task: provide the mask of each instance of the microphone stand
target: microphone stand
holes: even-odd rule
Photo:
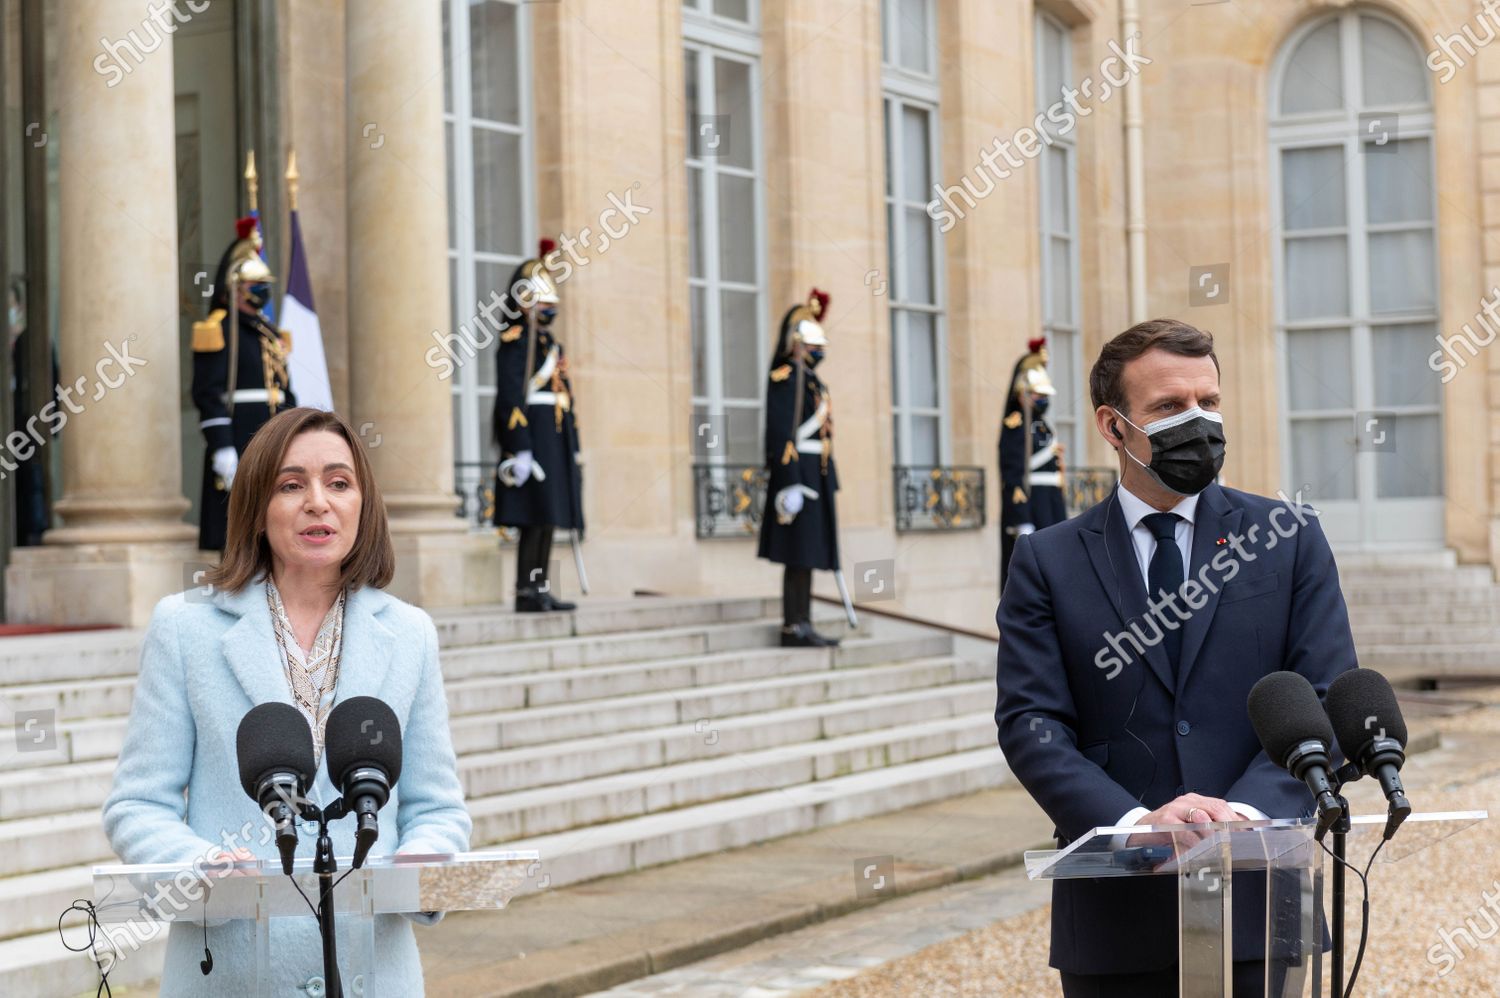
[[[1348,802],[1341,792],[1336,791],[1336,797],[1343,810],[1332,827],[1332,852],[1335,858],[1332,874],[1331,898],[1333,907],[1332,922],[1332,970],[1333,998],[1343,998],[1344,984],[1346,869],[1346,854],[1347,836],[1351,828]]]
[[[318,836],[316,841],[313,871],[319,878],[319,893],[318,918],[322,937],[325,992],[328,998],[344,998],[336,951],[334,884],[333,876],[338,870],[328,829],[329,822],[344,816],[346,812],[344,800],[340,798],[324,810],[309,805],[310,816],[318,822]]]

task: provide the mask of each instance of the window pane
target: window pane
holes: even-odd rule
[[[912,435],[910,443],[910,463],[919,466],[936,466],[940,464],[940,418],[935,416],[919,416],[913,415],[910,420]]]
[[[1347,273],[1347,244],[1344,236],[1287,240],[1285,257],[1286,317],[1292,320],[1325,317],[1343,317],[1349,315],[1349,299]]]
[[[745,22],[749,21],[749,0],[714,0],[714,13],[719,16]]]
[[[1426,79],[1421,56],[1405,32],[1389,22],[1376,17],[1360,16],[1363,93],[1364,107],[1426,103],[1428,96]]]
[[[699,117],[703,112],[701,107],[698,83],[699,63],[699,55],[694,49],[684,49],[684,71],[687,142],[690,157],[697,158],[700,154],[698,129]]]
[[[718,177],[718,215],[721,280],[754,284],[756,278],[754,212],[754,181],[749,178],[720,173]]]
[[[901,67],[919,73],[930,73],[932,69],[930,55],[931,43],[927,10],[928,0],[898,0],[898,21],[896,28],[899,40],[900,62]]]
[[[1039,15],[1040,31],[1040,47],[1037,54],[1038,62],[1037,111],[1043,112],[1061,97],[1063,88],[1068,82],[1068,60],[1069,52],[1068,37],[1064,28],[1050,18]]]
[[[444,0],[441,5],[444,82],[443,90],[445,111],[452,112],[452,49],[450,4]]]
[[[1387,445],[1392,449],[1376,452],[1377,494],[1382,498],[1439,496],[1443,494],[1442,460],[1443,452],[1439,416],[1408,415],[1381,420],[1390,439]]]
[[[1052,234],[1071,234],[1069,205],[1071,190],[1069,163],[1070,155],[1067,149],[1054,146],[1044,149],[1045,174],[1042,180],[1045,213],[1044,224]]]
[[[479,303],[488,303],[492,292],[502,292],[515,269],[513,265],[481,261],[476,261],[474,270],[477,302],[464,302],[463,321],[467,321],[477,312]],[[498,334],[482,315],[470,327],[478,342],[490,340],[489,345],[471,362],[476,364],[479,384],[489,386],[495,385],[498,344]],[[491,308],[491,314],[498,320],[504,320],[504,313]],[[567,333],[559,332],[566,342]],[[565,317],[560,315],[559,322],[565,322]]]
[[[517,31],[517,8],[514,4],[497,0],[475,3],[471,0],[469,8],[470,32],[472,113],[474,117],[514,124],[519,124],[520,106],[519,97]]]
[[[1283,224],[1287,230],[1341,226],[1345,224],[1345,179],[1343,146],[1284,150],[1282,156],[1282,174]]]
[[[1431,181],[1431,152],[1428,138],[1393,141],[1393,147],[1376,151],[1367,146],[1365,155],[1367,208],[1369,221],[1373,224],[1432,220],[1433,189]]]
[[[474,452],[464,437],[462,427],[464,413],[467,408],[467,400],[463,394],[455,392],[452,397],[452,421],[454,446],[456,455],[461,455],[460,459],[465,459]],[[489,427],[485,427],[486,433]]]
[[[720,129],[725,147],[715,151],[717,162],[747,169],[753,168],[755,159],[752,126],[753,111],[750,68],[748,64],[716,56],[714,60],[716,107],[713,113],[721,116]]]
[[[1288,400],[1291,410],[1304,410],[1354,408],[1354,401],[1350,335],[1348,329],[1321,329],[1317,330],[1291,330],[1286,333]]]
[[[1429,367],[1428,360],[1435,346],[1435,328],[1430,322],[1376,327],[1371,331],[1374,379],[1374,404],[1378,406],[1439,405],[1441,394],[1440,375]]]
[[[902,140],[903,196],[906,200],[926,204],[932,183],[929,168],[931,145],[929,111],[905,105],[902,109]]]
[[[891,197],[893,193],[894,178],[893,169],[894,162],[893,137],[890,127],[890,120],[894,103],[889,97],[883,101],[882,110],[882,121],[884,144],[885,193],[886,197]]]
[[[906,407],[923,408],[938,408],[937,366],[934,317],[929,314],[910,311],[906,313],[906,341],[905,362],[907,366],[907,378],[911,396],[906,402]]]
[[[1435,305],[1433,282],[1432,236],[1429,229],[1417,231],[1369,234],[1369,251],[1370,307],[1372,313],[1386,313],[1410,310],[1431,310]]]
[[[1047,321],[1073,325],[1073,279],[1071,242],[1063,238],[1052,237],[1047,240],[1050,247],[1047,261],[1050,293]]]
[[[1334,18],[1312,32],[1300,43],[1288,62],[1282,81],[1281,112],[1288,114],[1338,109],[1343,106],[1342,69],[1338,18]]]
[[[720,293],[723,366],[722,375],[725,398],[758,399],[764,373],[760,369],[759,343],[761,334],[757,314],[757,297],[754,293],[724,290]]]
[[[760,465],[764,459],[761,441],[762,419],[759,405],[749,407],[730,407],[725,410],[723,423],[727,428],[729,440],[727,458],[732,463]]]
[[[693,395],[702,397],[709,394],[707,374],[706,321],[704,310],[704,289],[700,287],[690,287],[690,322],[692,337],[693,383]]]
[[[902,212],[905,220],[901,263],[904,280],[899,292],[904,302],[934,303],[932,221],[923,208],[903,208]]]
[[[1048,345],[1048,368],[1059,393],[1053,397],[1049,407],[1050,420],[1058,433],[1063,432],[1058,425],[1060,420],[1072,421],[1086,398],[1085,388],[1078,379],[1074,353],[1077,337],[1075,333],[1059,330],[1052,330],[1047,333]]]
[[[702,238],[702,170],[691,166],[687,169],[689,201],[688,206],[688,219],[690,259],[690,277],[700,277],[704,276]]]
[[[1311,420],[1295,419],[1290,424],[1293,481],[1300,489],[1307,482],[1314,500],[1355,499],[1355,439],[1351,422],[1348,418]]]
[[[454,128],[452,122],[444,122],[446,159],[448,247],[457,248],[456,222],[457,196],[455,173]]]
[[[476,456],[485,461],[489,467],[478,469],[480,476],[486,476],[494,469],[490,462],[495,461],[498,455],[498,448],[493,439],[492,429],[496,397],[494,393],[480,393],[477,400],[479,409],[479,421],[476,428],[477,436],[475,443]],[[454,447],[457,449],[457,440]]]
[[[518,256],[522,254],[522,224],[520,152],[520,136],[474,126],[471,130],[473,147],[474,223],[475,249],[482,252],[503,253]]]

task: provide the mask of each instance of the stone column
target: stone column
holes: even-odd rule
[[[45,535],[46,547],[18,551],[8,574],[7,612],[12,621],[144,623],[159,596],[185,588],[183,579],[195,556],[195,529],[181,521],[190,504],[181,496],[174,99],[172,32],[177,26],[168,12],[153,19],[144,5],[102,0],[75,0],[59,7],[57,82],[60,227],[60,368],[63,402],[38,414],[33,424],[42,452],[63,447],[63,496],[53,507],[59,525]]]
[[[463,602],[461,563],[465,524],[456,514],[457,497],[454,491],[451,384],[423,360],[434,331],[451,331],[446,225],[447,207],[440,5],[434,0],[368,0],[346,22],[349,327],[350,409],[355,426],[362,428],[387,505],[398,556],[398,574],[392,590],[404,598],[429,605]]]

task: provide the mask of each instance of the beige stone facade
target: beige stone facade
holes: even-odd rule
[[[986,526],[977,530],[896,532],[890,302],[880,288],[887,265],[881,2],[762,0],[757,8],[766,342],[784,310],[816,285],[832,292],[826,378],[835,396],[844,566],[893,560],[895,599],[871,605],[991,633],[998,588],[999,494],[996,441],[1011,365],[1043,326],[1040,161],[1028,159],[941,238],[949,463],[986,469]],[[651,213],[564,283],[561,334],[571,350],[585,465],[588,569],[595,594],[776,592],[778,567],[756,560],[754,540],[696,538],[691,422],[694,400],[684,63],[682,0],[525,4],[535,236],[577,231],[627,188]],[[444,183],[438,0],[282,1],[278,7],[281,146],[296,145],[311,266],[339,409],[384,434],[374,458],[404,547],[396,593],[432,605],[501,601],[510,595],[510,549],[443,511],[452,504],[450,391],[423,362],[432,327],[448,324],[443,258]],[[1140,91],[1146,300],[1131,302],[1127,151],[1130,104],[1122,90],[1096,102],[1076,126],[1077,299],[1083,369],[1061,390],[1079,395],[1091,357],[1136,314],[1179,316],[1218,336],[1230,447],[1224,481],[1255,492],[1296,491],[1286,472],[1274,254],[1278,252],[1268,105],[1278,54],[1302,25],[1352,5],[1288,0],[1195,5],[1159,0],[1061,0],[1036,5],[1069,30],[1073,77],[1096,76],[1139,7],[1138,51],[1151,62],[1128,86]],[[184,487],[149,434],[117,435],[112,417],[71,426],[61,521],[45,548],[16,551],[7,573],[10,620],[142,622],[154,598],[177,586],[183,534],[156,523]],[[1451,336],[1500,281],[1500,40],[1443,83],[1429,77],[1434,130],[1438,328]],[[983,148],[1026,127],[1035,116],[1035,7],[1027,0],[937,0],[938,178],[945,188],[976,169]],[[1487,391],[1500,383],[1483,349],[1443,390],[1443,508],[1440,540],[1465,562],[1500,564],[1500,470],[1490,467],[1500,423]],[[118,191],[121,212],[147,200],[158,173],[134,134],[120,137],[121,157],[91,152],[89,189]],[[1425,56],[1434,38],[1477,23],[1468,0],[1357,4],[1394,17]],[[64,267],[60,280],[63,375],[82,364],[79,277]],[[1232,288],[1227,305],[1191,306],[1189,269],[1228,261]],[[61,241],[101,238],[84,230],[80,167],[63,167]],[[174,264],[142,256],[109,277],[170,297]],[[172,94],[143,74],[126,81],[150,115],[167,113]],[[117,417],[150,420],[145,379],[109,401]],[[1070,465],[1112,465],[1082,403],[1084,452],[1069,454]],[[105,3],[68,4],[79,38],[99,37]],[[570,559],[562,553],[564,588],[577,592]],[[122,472],[163,466],[149,484]],[[126,513],[126,497],[147,497],[151,509]],[[383,148],[369,148],[367,122],[385,135]],[[81,92],[79,120],[103,93]]]

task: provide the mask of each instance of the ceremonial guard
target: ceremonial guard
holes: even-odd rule
[[[837,645],[839,640],[818,634],[810,624],[812,570],[839,570],[835,493],[839,486],[832,452],[833,422],[830,392],[814,371],[823,358],[828,340],[819,320],[827,313],[829,295],[814,288],[807,301],[791,308],[783,318],[771,364],[766,399],[765,451],[768,470],[767,500],[759,541],[759,557],[784,565],[782,647],[821,647]]]
[[[257,219],[253,214],[236,221],[236,239],[222,257],[215,276],[208,317],[194,324],[192,335],[193,365],[192,397],[199,414],[207,451],[202,480],[199,545],[203,550],[222,551],[226,537],[228,501],[239,458],[254,433],[281,409],[296,406],[287,367],[291,335],[274,327],[264,313],[274,278],[261,256]],[[253,165],[247,176],[253,181]]]
[[[1056,390],[1048,374],[1045,338],[1029,340],[1027,353],[1015,365],[998,444],[1002,503],[1001,585],[1003,590],[1008,566],[1017,537],[1066,519],[1063,488],[1063,446],[1044,417]]]
[[[501,451],[493,524],[519,528],[515,606],[518,613],[575,609],[575,604],[554,598],[548,568],[555,530],[569,530],[583,590],[587,592],[579,545],[584,526],[578,457],[579,440],[574,417],[567,356],[555,333],[559,299],[556,284],[543,260],[556,246],[551,240],[542,240],[537,257],[522,262],[514,274],[502,308],[504,325],[497,354],[497,397],[494,411],[493,436]]]

